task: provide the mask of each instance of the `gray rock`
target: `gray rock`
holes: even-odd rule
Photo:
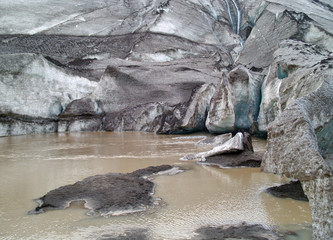
[[[306,195],[308,197],[311,209],[313,223],[312,224],[313,231],[312,238],[317,239],[323,240],[332,238],[333,223],[332,218],[333,220],[332,213],[332,204],[333,196],[332,198],[333,186],[333,179],[331,175],[327,177],[318,177],[313,180],[307,181],[302,182],[302,186]]]
[[[249,5],[248,16],[253,27],[250,35],[245,42],[242,52],[237,62],[242,64],[250,68],[260,69],[269,65],[273,59],[272,54],[278,47],[278,45],[281,40],[290,38],[297,39],[310,43],[315,44],[328,50],[333,52],[333,42],[331,25],[332,25],[333,8],[332,3],[325,3],[322,1],[298,0],[292,2],[285,0],[268,0],[266,1],[258,1],[255,7]]]
[[[90,116],[79,116],[81,117],[77,117],[71,118],[73,117],[63,118],[59,118],[58,123],[57,132],[88,132],[104,130],[102,128],[102,118],[97,116],[96,117]]]
[[[98,37],[93,36],[35,35],[25,35],[21,36],[5,35],[0,35],[0,54],[29,53],[41,54],[57,65],[72,71],[77,75],[86,77],[91,80],[99,81],[105,70],[108,65],[112,64],[115,58],[126,59],[135,61],[154,62],[162,62],[180,59],[210,57],[217,54],[219,58],[222,56],[223,64],[227,66],[231,64],[229,56],[220,55],[216,46],[207,44],[198,43],[185,39],[170,35],[166,35],[155,33],[136,33],[123,35]],[[197,61],[192,60],[194,64]]]
[[[98,102],[94,101],[90,98],[86,97],[88,98],[83,98],[76,100],[73,101],[68,104],[65,110],[61,113],[60,117],[80,116],[94,116],[99,114],[103,112],[101,110]]]
[[[40,55],[30,54],[11,54],[9,55],[0,55],[0,113],[0,136],[4,136],[39,133],[58,132],[58,117],[71,102],[84,97],[92,93],[97,84],[85,78],[74,75],[66,70],[48,61]]]
[[[70,132],[91,131],[97,131],[102,130],[103,113],[100,107],[98,102],[94,101],[90,98],[81,98],[83,99],[73,100],[59,116],[58,121],[58,127],[57,132]]]
[[[298,181],[292,181],[289,183],[278,186],[271,187],[265,190],[267,192],[273,195],[274,196],[282,198],[289,198],[302,201],[308,201],[308,199],[304,193],[301,183]]]
[[[91,209],[91,214],[96,213],[100,214],[103,216],[125,214],[146,210],[149,207],[153,206],[154,200],[151,195],[153,193],[154,183],[148,180],[145,176],[149,176],[164,171],[172,169],[174,167],[167,165],[162,165],[138,170],[128,174],[110,173],[103,175],[98,175],[86,178],[71,185],[67,185],[51,191],[42,197],[36,200],[40,205],[29,213],[41,213],[49,209],[63,209],[69,207],[71,202],[84,201],[84,207]]]
[[[35,118],[24,115],[20,115],[6,112],[7,113],[0,113],[0,136],[26,135],[33,134],[40,134],[58,132],[58,125],[57,120],[48,118]]]
[[[332,128],[330,128],[333,117],[333,111],[332,107],[333,101],[333,85],[332,76],[327,76],[321,85],[311,93],[298,99],[287,107],[268,127],[268,141],[266,150],[263,159],[262,167],[265,171],[282,174],[288,177],[297,179],[301,181],[304,191],[308,198],[311,207],[313,222],[313,239],[329,239],[333,237],[333,219],[332,215],[333,209],[333,185],[332,160],[329,156],[321,155],[319,145],[326,146],[332,149],[332,145],[329,146],[329,142],[322,143],[317,141],[325,141],[325,138],[317,138],[315,133],[319,133],[323,128],[332,135]]]
[[[174,0],[170,1],[170,5],[166,8],[165,13],[161,15],[149,30],[153,32],[156,32],[174,35],[189,39],[196,42],[200,42],[212,44],[220,44],[224,46],[229,45],[239,45],[240,39],[238,35],[229,30],[228,24],[219,21],[211,15],[213,12],[207,12],[205,8],[202,10],[197,1],[186,1]]]

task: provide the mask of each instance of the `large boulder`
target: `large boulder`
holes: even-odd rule
[[[267,189],[265,191],[271,194],[276,197],[283,198],[289,198],[302,201],[308,201],[308,200],[307,196],[304,193],[304,191],[300,182],[301,181],[292,181],[286,184],[283,184],[279,186],[274,186]]]
[[[332,136],[333,130],[332,126],[333,116],[333,80],[332,75],[326,76],[318,87],[312,92],[305,96],[299,98],[291,104],[287,106],[281,114],[272,123],[268,125],[268,141],[266,150],[263,159],[262,168],[266,171],[284,175],[288,177],[297,179],[301,181],[304,191],[309,199],[313,221],[313,239],[329,239],[333,238],[333,203],[333,170],[332,172],[333,161],[332,154],[328,153],[333,147],[331,139],[320,136]]]

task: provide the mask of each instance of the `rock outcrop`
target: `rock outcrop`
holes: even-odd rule
[[[331,123],[333,118],[333,111],[332,107],[333,101],[333,81],[332,76],[326,76],[321,85],[313,92],[296,100],[293,104],[291,104],[277,117],[275,121],[268,125],[268,142],[265,154],[264,153],[262,168],[266,171],[282,174],[286,176],[300,180],[304,190],[308,198],[312,212],[314,235],[314,239],[328,239],[333,237],[333,215],[332,217],[333,207],[332,203],[333,197],[332,155],[328,154],[322,154],[321,146],[332,148],[325,138],[317,138],[316,134],[324,133],[332,135]],[[324,140],[324,143],[319,142]]]
[[[274,59],[270,66],[262,87],[262,98],[258,120],[259,132],[268,132],[268,141],[266,151],[263,158],[262,168],[266,171],[284,175],[301,181],[304,191],[308,198],[312,210],[313,226],[313,239],[320,239],[332,238],[333,219],[331,214],[333,206],[330,202],[332,198],[332,150],[333,144],[328,135],[332,134],[332,91],[333,76],[332,67],[332,53],[314,45],[294,40],[285,40],[280,42],[280,47],[273,53]]]

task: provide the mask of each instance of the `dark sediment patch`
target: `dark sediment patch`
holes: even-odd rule
[[[97,240],[130,240],[128,239],[135,240],[141,240],[150,239],[149,236],[149,231],[146,229],[128,229],[130,230],[125,230],[123,233],[119,234],[112,233],[108,234],[104,234],[97,238]]]
[[[308,201],[308,199],[306,195],[305,195],[302,187],[300,181],[293,181],[289,183],[279,186],[277,186],[266,189],[266,193],[267,192],[277,197],[284,198],[291,198],[295,200],[306,201]]]
[[[154,205],[154,200],[152,196],[155,184],[145,177],[165,171],[173,169],[173,166],[167,165],[161,165],[138,170],[128,174],[110,173],[103,175],[98,175],[89,177],[70,185],[63,186],[49,192],[42,197],[36,200],[40,205],[29,213],[41,213],[49,209],[63,209],[69,207],[71,202],[80,201],[84,201],[85,202],[84,206],[90,209],[92,213],[98,213],[104,216],[111,215],[116,215],[146,210],[149,207]]]
[[[237,225],[229,225],[217,227],[204,227],[197,230],[198,235],[192,240],[215,239],[241,239],[262,240],[277,240],[284,239],[282,234],[272,230],[266,228],[261,225],[257,224],[251,225],[244,223]]]

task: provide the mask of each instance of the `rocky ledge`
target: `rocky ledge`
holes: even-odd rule
[[[279,115],[275,121],[268,125],[268,142],[265,154],[264,153],[262,168],[266,171],[282,174],[286,176],[300,180],[305,193],[308,197],[312,213],[314,236],[315,239],[328,239],[333,238],[333,223],[332,208],[333,192],[332,155],[331,151],[332,147],[332,138],[327,136],[332,136],[333,98],[333,81],[331,77],[326,76],[319,87],[313,92],[305,96],[298,99],[287,107],[281,115]]]
[[[55,209],[63,209],[78,202],[90,210],[89,214],[100,214],[103,216],[119,215],[143,211],[155,204],[152,195],[154,188],[154,183],[150,181],[147,177],[157,174],[161,174],[172,173],[173,166],[167,165],[162,165],[138,170],[128,174],[110,173],[103,175],[98,175],[86,178],[81,181],[52,190],[42,197],[35,200],[40,205],[30,212],[35,214],[42,213],[46,210]],[[179,169],[175,170],[179,172]]]

